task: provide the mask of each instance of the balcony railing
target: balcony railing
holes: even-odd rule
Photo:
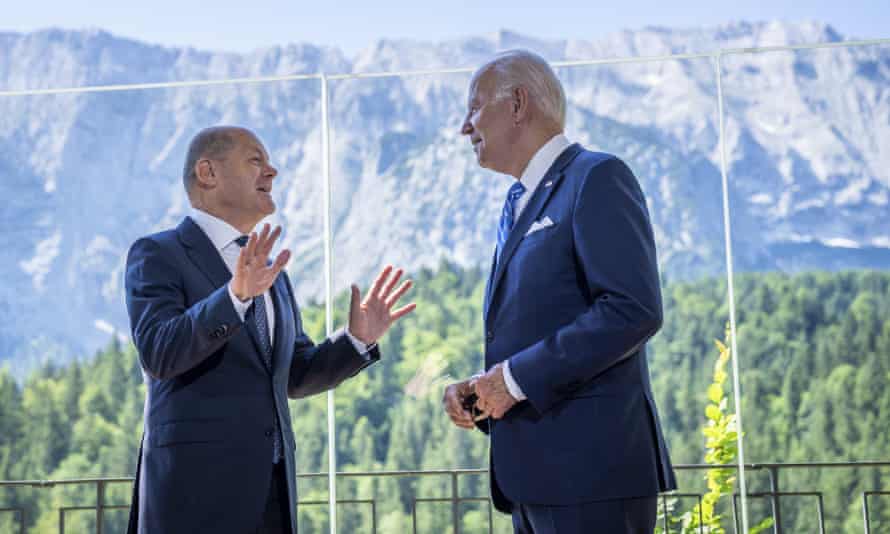
[[[750,464],[745,465],[746,472],[767,472],[770,490],[748,494],[749,499],[762,498],[767,501],[774,524],[774,533],[780,534],[784,533],[780,503],[783,498],[794,497],[807,497],[815,499],[815,510],[820,534],[825,534],[825,516],[823,492],[818,490],[798,491],[781,491],[779,483],[780,472],[798,469],[829,469],[890,468],[890,461],[861,461],[851,462],[766,463]],[[488,504],[488,530],[493,533],[493,513],[489,497],[460,495],[459,483],[460,477],[486,475],[488,469],[453,469],[441,470],[350,472],[337,473],[337,477],[342,479],[363,478],[446,476],[450,477],[450,497],[413,497],[411,506],[412,532],[417,533],[417,506],[423,503],[451,503],[452,532],[460,534],[460,504],[468,502],[483,502]],[[93,485],[96,490],[96,504],[89,506],[66,506],[58,508],[58,526],[60,534],[65,534],[65,513],[76,511],[93,511],[96,517],[95,534],[103,534],[103,519],[105,511],[128,509],[130,504],[108,504],[105,500],[107,486],[114,484],[132,484],[133,477],[88,478],[53,480],[0,481],[0,488],[11,487],[49,488],[71,485]],[[874,534],[869,513],[870,499],[890,497],[890,489],[877,488],[862,492],[861,497],[865,534]],[[704,494],[692,492],[669,492],[661,496],[663,527],[665,533],[673,532],[668,520],[671,515],[667,504],[670,497],[696,499],[700,502]],[[371,513],[371,532],[377,534],[377,500],[372,499],[338,499],[337,504],[355,504],[368,506]],[[24,508],[4,507],[0,504],[0,514],[13,514],[19,527],[19,534],[25,534],[26,517]],[[675,464],[676,471],[704,471],[715,468],[738,469],[736,464],[716,466],[703,464]],[[737,533],[741,531],[738,509],[739,495],[735,494],[732,502],[733,532]],[[298,479],[328,478],[328,473],[306,473],[297,475]],[[298,501],[297,506],[328,505],[328,500]]]

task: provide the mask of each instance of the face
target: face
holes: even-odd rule
[[[271,194],[274,179],[277,175],[277,169],[270,164],[266,149],[256,136],[249,132],[240,130],[233,134],[235,142],[234,147],[218,160],[211,161],[218,186],[214,196],[217,209],[226,215],[228,220],[252,228],[263,218],[273,213],[276,207]]]
[[[502,173],[508,173],[510,168],[511,148],[516,134],[512,119],[512,99],[507,97],[495,98],[495,84],[494,73],[489,70],[476,75],[471,83],[468,98],[468,111],[461,128],[461,133],[469,137],[480,166]]]

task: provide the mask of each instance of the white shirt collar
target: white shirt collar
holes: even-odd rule
[[[565,135],[560,133],[556,135],[544,144],[533,156],[526,167],[520,178],[521,183],[525,186],[527,192],[533,193],[539,183],[558,157],[570,144]]]
[[[516,216],[518,217],[518,213],[525,205],[547,172],[562,152],[571,144],[565,135],[561,133],[554,136],[548,141],[536,152],[527,165],[520,178],[520,181],[526,189],[525,193],[520,197]]]
[[[196,208],[190,207],[188,215],[209,238],[217,250],[221,251],[239,237],[243,234],[227,222],[206,212]]]

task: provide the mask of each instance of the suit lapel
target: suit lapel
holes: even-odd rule
[[[183,244],[191,261],[202,271],[214,287],[221,287],[231,279],[231,274],[224,262],[219,252],[214,246],[210,239],[190,217],[186,217],[177,228],[180,240]]]
[[[283,276],[279,274],[277,277],[270,290],[275,312],[275,332],[273,346],[273,357],[272,361],[273,365],[273,374],[283,366],[289,365],[289,361],[282,352],[283,347],[287,346],[284,341],[285,336],[289,333],[286,326],[295,322],[291,318],[291,311],[286,304],[288,301],[286,298],[286,289],[282,286],[285,282]]]
[[[209,238],[204,232],[190,217],[186,217],[178,227],[177,231],[190,259],[205,275],[214,287],[220,287],[228,283],[232,276],[222,257]],[[253,345],[263,367],[267,368],[263,362],[261,345],[259,341],[259,335],[255,323],[252,319],[250,309],[245,319],[245,325]]]
[[[491,299],[491,289],[493,278],[495,271],[497,256],[497,251],[495,247],[495,251],[493,255],[489,272],[489,276],[486,284],[484,296],[483,317],[487,317]]]
[[[563,178],[562,170],[581,152],[581,147],[576,143],[567,147],[551,166],[539,183],[534,193],[511,230],[489,283],[486,301],[485,314],[486,319],[499,283],[514,252],[534,220],[536,220],[547,203],[553,191],[557,189],[559,181]]]

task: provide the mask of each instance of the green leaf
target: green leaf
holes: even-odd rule
[[[707,418],[715,422],[719,420],[722,414],[717,406],[713,404],[709,404],[706,408],[705,413]]]

